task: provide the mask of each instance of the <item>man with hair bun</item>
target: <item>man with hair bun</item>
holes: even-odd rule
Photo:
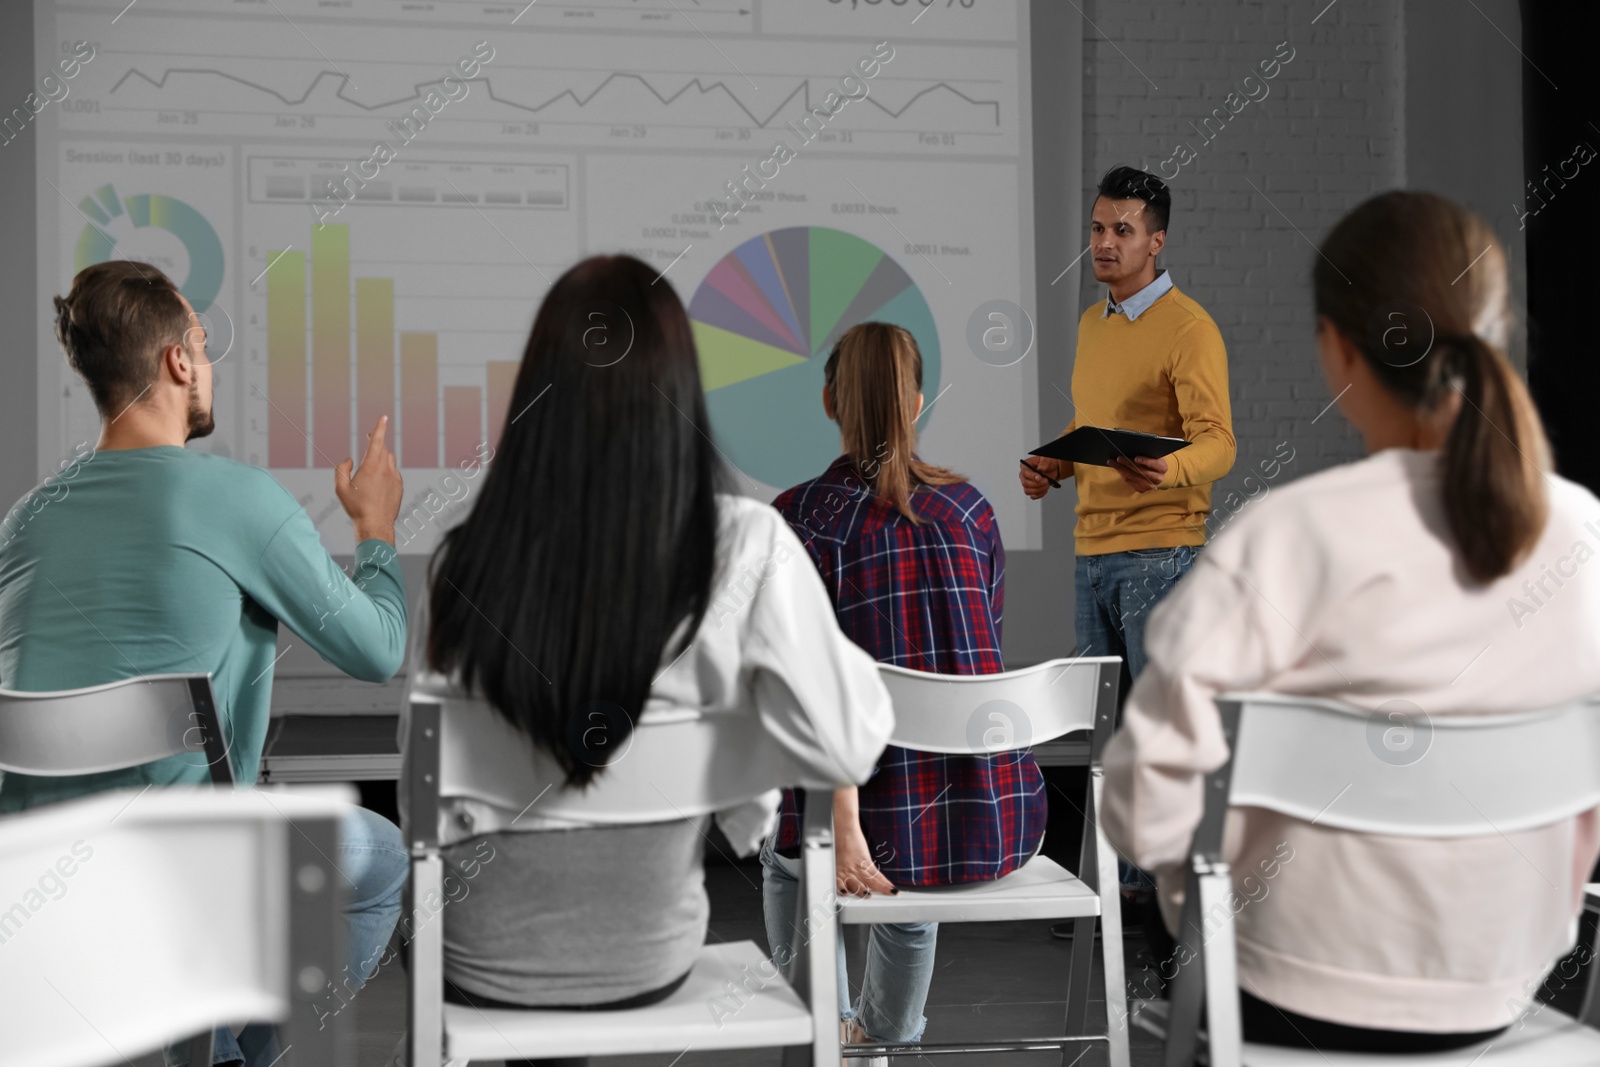
[[[227,760],[235,782],[248,788],[257,778],[267,732],[279,623],[334,666],[363,681],[384,682],[399,670],[406,645],[406,599],[394,543],[394,525],[404,486],[394,457],[384,444],[387,417],[378,419],[358,471],[348,457],[335,470],[335,490],[356,531],[354,575],[346,575],[323,547],[317,529],[299,502],[265,471],[184,445],[213,432],[213,367],[200,317],[168,276],[150,264],[116,259],[80,270],[66,296],[55,297],[56,335],[73,370],[86,382],[102,421],[97,444],[11,509],[0,546],[0,687],[26,692],[73,689],[155,674],[205,673],[211,676]],[[344,972],[328,977],[329,1000],[359,988],[373,974],[399,915],[408,859],[398,828],[375,812],[353,806],[342,816],[336,861],[345,884],[346,958]],[[17,812],[101,791],[209,783],[212,770],[201,753],[184,753],[111,772],[63,777],[5,774],[0,784],[0,813]],[[270,1025],[250,1024],[236,1037],[228,1026],[216,1030],[213,1063],[266,1067],[278,1057]]]

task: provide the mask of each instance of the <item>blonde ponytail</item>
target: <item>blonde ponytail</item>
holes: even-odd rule
[[[825,366],[825,382],[831,394],[835,420],[840,427],[845,454],[851,458],[860,477],[873,487],[874,492],[914,524],[921,522],[910,505],[911,495],[919,486],[955,484],[966,480],[961,474],[920,461],[915,455],[917,402],[922,382],[922,359],[910,331],[888,323],[866,322],[851,328],[836,343]]]

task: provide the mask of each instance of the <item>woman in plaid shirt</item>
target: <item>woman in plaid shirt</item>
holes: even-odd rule
[[[911,333],[897,326],[869,321],[846,331],[832,351],[825,368],[824,409],[840,425],[843,453],[819,477],[782,492],[773,504],[804,542],[832,599],[843,633],[881,662],[943,674],[991,674],[1002,670],[1000,635],[1005,551],[991,505],[963,476],[917,459],[915,422],[923,406],[921,357]],[[930,886],[994,880],[1018,868],[1039,849],[1047,819],[1043,779],[1031,754],[1010,752],[988,757],[922,753],[890,745],[865,786],[837,791],[834,806],[839,893],[896,893],[895,885]],[[848,1041],[918,1042],[926,1022],[922,1014],[932,973],[937,923],[872,925],[864,980],[857,1003],[851,1005],[840,951],[840,1009]],[[794,792],[786,791],[777,831],[763,850],[766,925],[774,952],[792,945],[800,819]]]

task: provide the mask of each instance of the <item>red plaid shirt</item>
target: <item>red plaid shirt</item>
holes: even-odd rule
[[[918,670],[961,675],[1001,672],[1004,550],[992,507],[970,483],[921,488],[911,496],[911,506],[925,524],[913,524],[870,490],[847,457],[840,457],[818,478],[785,491],[773,503],[804,542],[830,594],[843,632],[879,661]],[[890,745],[858,795],[862,827],[874,861],[890,882],[911,887],[993,880],[1015,870],[1037,850],[1044,833],[1047,809],[1043,778],[1027,750],[980,757],[917,752]],[[795,793],[785,790],[776,846],[790,851],[798,845],[801,822]],[[896,715],[916,713],[901,706]]]

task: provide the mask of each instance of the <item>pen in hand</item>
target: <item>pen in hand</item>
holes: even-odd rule
[[[1061,489],[1061,483],[1048,475],[1028,461],[1021,460],[1022,465],[1045,478],[1052,488]]]

